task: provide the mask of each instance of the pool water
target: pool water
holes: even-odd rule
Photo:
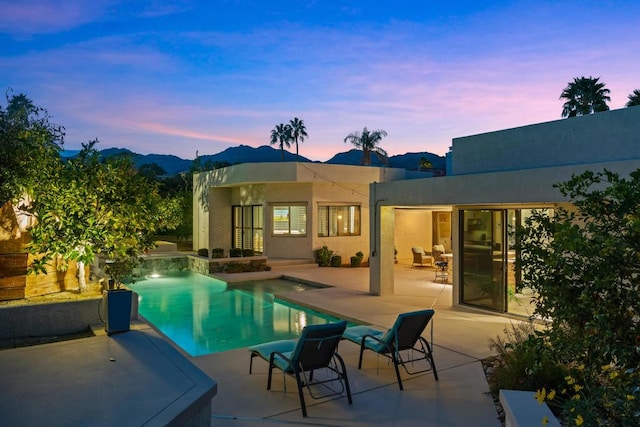
[[[191,356],[195,356],[225,351],[275,340],[297,338],[306,325],[335,322],[341,319],[275,299],[274,293],[309,290],[315,287],[286,280],[276,279],[229,284],[213,278],[194,273],[186,273],[177,275],[141,280],[129,287],[139,294],[139,313]]]

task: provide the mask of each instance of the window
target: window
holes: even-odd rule
[[[361,234],[360,222],[361,210],[359,205],[346,205],[342,206],[318,206],[318,237],[339,236],[352,236]]]
[[[274,205],[272,208],[272,214],[273,228],[272,234],[276,236],[306,236],[307,230],[307,205]]]
[[[233,206],[233,237],[232,248],[252,249],[257,253],[263,253],[263,205],[241,206]]]

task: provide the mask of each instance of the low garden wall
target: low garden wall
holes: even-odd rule
[[[27,337],[39,337],[70,334],[87,329],[92,325],[103,324],[99,314],[102,297],[74,301],[57,303],[33,304],[0,307],[0,339],[9,339]]]

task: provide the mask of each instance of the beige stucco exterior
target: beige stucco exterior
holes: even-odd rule
[[[566,206],[568,201],[553,186],[587,170],[598,171],[608,169],[624,176],[640,168],[640,106],[624,109],[453,139],[449,162],[450,168],[446,177],[386,182],[372,185],[370,201],[371,226],[370,293],[391,296],[394,292],[392,268],[388,256],[389,248],[384,246],[396,244],[408,234],[400,220],[408,209],[414,209],[411,215],[419,215],[415,210],[429,211],[451,209],[451,249],[453,253],[453,272],[459,268],[459,212],[463,209],[495,209]],[[453,273],[453,305],[459,304],[459,275]],[[398,250],[400,255],[409,248],[408,243]]]
[[[289,162],[281,163],[254,163],[242,164],[197,174],[194,179],[194,248],[222,248],[228,251],[232,243],[232,206],[262,205],[264,209],[264,255],[270,258],[313,258],[314,249],[326,246],[342,257],[344,263],[348,263],[351,256],[360,251],[366,254],[369,247],[369,184],[373,182],[385,182],[406,178],[404,169]],[[319,205],[359,205],[361,209],[361,235],[318,237],[317,211]],[[307,205],[307,231],[305,236],[278,236],[271,233],[272,216],[270,206],[283,203]]]

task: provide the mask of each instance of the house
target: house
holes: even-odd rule
[[[369,246],[369,184],[373,182],[388,182],[398,180],[406,180],[409,175],[404,169],[293,162],[275,163],[246,163],[196,174],[194,178],[194,203],[193,248],[223,248],[227,254],[230,248],[250,249],[269,258],[313,259],[315,249],[326,246],[347,263],[350,257],[359,252],[367,253]]]
[[[406,240],[418,223],[431,234],[424,238],[425,245],[442,243],[451,254],[449,260],[449,281],[452,285],[452,305],[466,305],[505,313],[527,314],[527,290],[520,287],[519,276],[513,267],[517,254],[514,248],[514,236],[509,231],[511,227],[522,222],[533,209],[545,209],[550,216],[558,206],[569,207],[568,201],[553,186],[587,170],[600,171],[606,169],[625,175],[640,168],[640,106],[453,139],[448,159],[447,177],[381,182],[371,184],[370,217],[371,228],[370,253],[370,293],[377,295],[394,295],[393,258],[394,247],[407,253],[414,242]],[[446,227],[445,212],[450,212],[450,229]]]

